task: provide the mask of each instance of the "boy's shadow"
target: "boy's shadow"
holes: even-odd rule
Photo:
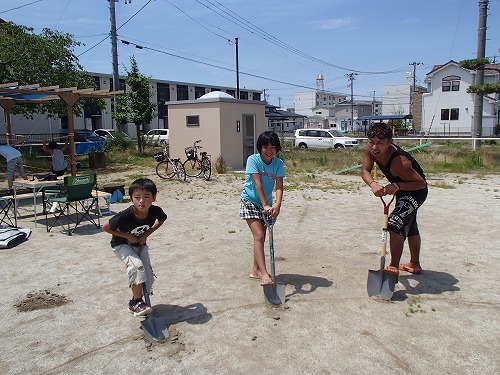
[[[440,294],[446,292],[453,292],[458,291],[461,289],[456,285],[459,280],[449,273],[429,270],[425,270],[420,274],[400,274],[399,281],[404,286],[404,290],[399,290],[394,293],[393,300],[405,300],[408,295],[431,294]],[[414,280],[418,283],[413,286],[410,285],[410,280]]]
[[[207,312],[207,308],[203,304],[199,303],[195,303],[187,306],[172,305],[162,304],[154,305],[154,316],[160,316],[164,318],[167,325],[169,325],[184,321],[190,324],[203,324],[211,320],[212,316],[211,314]]]
[[[293,285],[295,289],[292,293],[287,295],[288,298],[296,294],[308,294],[314,292],[317,288],[322,287],[330,287],[334,283],[327,279],[320,277],[314,276],[310,276],[294,274],[281,274],[277,276],[277,282],[286,284],[287,285]]]

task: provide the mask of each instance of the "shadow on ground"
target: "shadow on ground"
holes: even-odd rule
[[[281,283],[285,283],[287,285],[293,285],[295,289],[291,294],[287,294],[286,298],[292,296],[296,294],[300,294],[305,295],[314,292],[317,288],[328,287],[332,286],[333,282],[327,279],[320,277],[314,276],[310,276],[294,274],[281,274],[277,276],[277,281]]]
[[[164,317],[167,325],[173,324],[184,321],[190,324],[203,324],[211,320],[212,316],[204,305],[200,303],[197,303],[185,306],[161,304],[153,306],[154,310],[154,317],[160,316]]]
[[[404,290],[399,290],[394,293],[393,300],[405,300],[408,295],[431,294],[440,294],[446,292],[455,292],[461,289],[456,285],[459,280],[449,273],[429,270],[425,270],[420,275],[410,274],[408,275],[400,274],[399,278],[399,282],[404,286]],[[414,281],[410,283],[411,279]]]

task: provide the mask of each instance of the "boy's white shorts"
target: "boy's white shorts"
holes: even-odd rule
[[[127,244],[123,244],[117,246],[113,249],[118,258],[123,262],[126,268],[129,281],[129,287],[142,283],[146,283],[147,288],[150,293],[152,292],[152,285],[154,281],[154,277],[149,255],[149,249],[147,245],[133,246]]]

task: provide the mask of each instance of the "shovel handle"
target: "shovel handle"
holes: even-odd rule
[[[393,195],[390,201],[387,204],[385,201],[382,196],[380,198],[384,206],[384,215],[388,215],[389,207],[394,200],[395,199],[395,195]]]
[[[395,199],[395,195],[393,195],[390,201],[387,204],[381,196],[380,198],[384,206],[383,225],[382,227],[383,231],[382,235],[381,252],[381,257],[385,257],[386,255],[387,237],[388,219],[388,215],[389,207],[394,200]]]

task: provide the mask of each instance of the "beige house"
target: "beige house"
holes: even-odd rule
[[[184,161],[186,157],[184,150],[187,146],[192,146],[195,141],[201,140],[202,151],[206,151],[211,157],[213,165],[221,155],[231,169],[244,169],[247,157],[256,151],[256,143],[258,136],[266,129],[265,108],[266,102],[258,101],[238,100],[226,93],[218,91],[213,91],[195,100],[173,102],[169,103],[168,112],[170,135],[169,144],[170,156],[174,158],[180,157]]]

